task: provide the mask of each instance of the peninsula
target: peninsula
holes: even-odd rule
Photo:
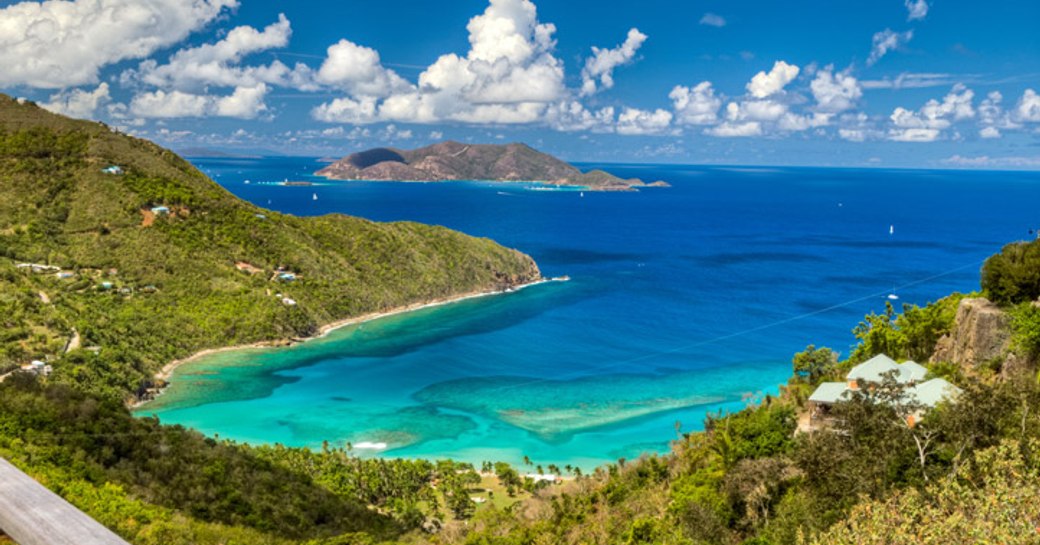
[[[532,258],[488,240],[414,222],[378,223],[339,214],[303,218],[261,208],[233,196],[173,152],[94,122],[74,120],[45,111],[34,104],[0,95],[0,288],[0,307],[21,293],[38,294],[21,312],[7,312],[0,347],[0,374],[33,361],[46,362],[53,371],[51,380],[83,387],[94,394],[121,399],[146,398],[156,385],[153,375],[169,363],[204,350],[255,343],[282,343],[313,336],[330,323],[480,293],[507,290],[542,279]]]
[[[502,145],[474,144],[448,141],[413,150],[403,150],[392,148],[376,148],[351,154],[319,170],[316,174],[335,180],[400,181],[483,181],[506,182],[542,182],[550,185],[578,187],[593,191],[634,191],[644,187],[669,187],[665,181],[657,181],[649,184],[639,179],[623,179],[602,170],[583,172],[576,167],[552,156],[538,151],[522,143],[513,143]]]

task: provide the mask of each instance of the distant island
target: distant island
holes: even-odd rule
[[[452,141],[447,141],[412,150],[403,150],[392,148],[375,148],[351,154],[318,171],[317,175],[337,180],[396,181],[451,181],[538,182],[559,186],[580,187],[595,191],[632,191],[645,187],[670,187],[666,182],[658,181],[649,184],[637,179],[623,179],[602,170],[583,172],[572,165],[521,143],[514,143],[502,145],[468,144]]]

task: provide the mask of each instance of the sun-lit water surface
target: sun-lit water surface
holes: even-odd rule
[[[951,292],[976,289],[980,262],[1008,241],[1025,238],[1039,223],[1040,175],[1033,173],[795,169],[738,169],[672,166],[609,166],[618,175],[667,180],[675,187],[622,194],[534,191],[526,185],[337,183],[308,187],[261,186],[260,181],[303,179],[318,166],[311,158],[201,159],[195,163],[236,194],[262,206],[300,215],[340,212],[380,220],[411,220],[444,225],[497,240],[533,255],[547,275],[569,275],[573,280],[409,313],[338,330],[324,338],[287,349],[261,349],[219,354],[182,366],[167,394],[141,412],[227,438],[305,446],[351,443],[388,448],[357,450],[364,455],[518,461],[592,466],[613,459],[666,450],[677,429],[698,429],[706,413],[740,408],[752,396],[773,392],[789,373],[790,356],[809,343],[826,344],[846,353],[853,340],[850,330],[866,312],[883,309],[889,293],[906,303],[923,303]]]

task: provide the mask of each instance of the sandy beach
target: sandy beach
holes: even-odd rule
[[[301,339],[288,339],[272,341],[263,341],[249,344],[205,349],[195,353],[188,357],[172,361],[165,365],[154,377],[159,380],[169,381],[179,366],[214,354],[246,349],[259,348],[287,347],[323,337],[338,329],[387,317],[476,298],[515,292],[533,286],[551,282],[568,281],[567,276],[548,279],[542,279],[504,289],[474,291],[450,297],[443,297],[394,308],[387,311],[375,312],[331,322],[320,327],[319,331],[316,335]],[[137,400],[130,404],[132,408],[139,406],[150,400]]]

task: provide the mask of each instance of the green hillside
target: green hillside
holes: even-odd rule
[[[0,309],[5,329],[0,340],[0,370],[37,359],[54,363],[54,380],[71,382],[108,395],[124,396],[141,388],[161,365],[203,348],[307,336],[329,321],[450,295],[500,288],[536,279],[540,275],[532,259],[518,252],[443,228],[410,223],[381,224],[342,215],[301,218],[260,209],[231,195],[175,154],[152,143],[115,132],[102,124],[71,120],[0,95]],[[55,270],[32,272],[18,263],[42,264],[73,274],[59,279]],[[62,353],[77,331],[80,348]],[[103,173],[108,166],[119,166],[122,173]],[[280,273],[291,273],[296,279],[279,279]]]
[[[1040,309],[1038,275],[1040,241],[1010,244],[984,266],[980,294],[1002,305],[1008,344],[997,357],[977,365],[937,358],[939,339],[949,335],[977,336],[959,318],[964,296],[956,294],[928,305],[870,314],[851,331],[859,343],[844,361],[829,349],[811,346],[793,357],[792,377],[777,396],[765,396],[738,413],[710,415],[702,432],[677,435],[670,454],[608,464],[587,475],[574,468],[545,467],[549,473],[573,473],[564,484],[538,483],[519,474],[541,468],[534,460],[521,469],[488,463],[482,476],[472,466],[446,461],[359,459],[348,450],[241,445],[131,415],[123,401],[165,362],[204,347],[308,335],[329,320],[436,297],[504,286],[538,278],[536,265],[523,254],[440,228],[409,224],[377,224],[343,216],[303,219],[260,210],[229,195],[171,152],[92,123],[71,121],[0,97],[0,373],[32,359],[46,358],[56,370],[49,379],[15,372],[0,383],[0,455],[136,545],[373,545],[377,543],[486,545],[591,544],[755,545],[1036,543],[1040,525],[1040,380]],[[806,399],[822,381],[842,381],[851,367],[879,353],[926,362],[929,376],[946,378],[964,391],[912,421],[889,402],[907,394],[892,376],[833,406],[833,423],[804,434],[796,431],[810,408]],[[101,173],[112,164],[122,166],[122,174]],[[162,205],[170,214],[150,213]]]

